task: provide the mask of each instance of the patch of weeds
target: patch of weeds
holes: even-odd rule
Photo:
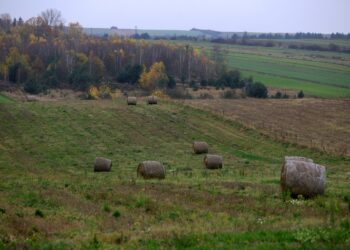
[[[293,213],[293,217],[296,219],[300,219],[301,218],[301,214],[300,211],[295,212]]]
[[[24,201],[24,205],[27,206],[32,207],[38,204],[39,202],[40,204],[40,200],[41,200],[38,194],[31,192],[32,193],[25,194],[23,195]]]
[[[348,205],[348,209],[350,213],[350,195],[345,195],[344,198],[344,202]]]
[[[30,242],[30,244],[28,247],[28,249],[38,249],[53,250],[51,249],[58,250],[73,249],[73,247],[66,244],[67,243],[58,242],[60,243],[44,242],[41,241],[37,242]],[[0,249],[2,249],[1,246]]]
[[[39,185],[44,189],[47,189],[50,185],[49,181],[45,179],[41,178],[39,178],[38,181]]]
[[[325,199],[322,197],[316,197],[314,200],[315,203],[318,207],[323,209],[327,207],[326,206]]]
[[[103,211],[108,212],[112,211],[111,210],[108,204],[106,202],[103,206]]]
[[[210,176],[209,175],[208,171],[203,171],[202,172],[201,171],[202,177],[206,178]]]
[[[171,211],[168,216],[170,219],[175,221],[176,220],[180,217],[180,213],[176,211]]]
[[[43,206],[47,208],[53,208],[57,207],[57,204],[49,200],[44,199],[40,194],[32,192],[28,192],[30,193],[21,194],[20,197],[21,197],[23,201],[23,205],[27,207],[32,207]]]
[[[213,195],[217,195],[222,194],[222,191],[218,188],[214,186],[208,190],[208,193]]]
[[[245,168],[243,167],[241,167],[239,171],[239,176],[240,176],[244,177],[245,175]]]
[[[327,205],[326,209],[328,210],[329,220],[330,224],[333,225],[335,224],[336,216],[336,215],[339,211],[339,207],[337,201],[334,199],[330,199]]]
[[[341,221],[340,225],[341,227],[342,228],[346,230],[350,230],[350,221],[348,219],[344,219],[346,220]]]
[[[85,197],[87,200],[92,200],[92,196],[90,194],[86,194]]]
[[[22,218],[24,217],[24,215],[22,211],[17,212],[15,213],[17,217]]]
[[[104,234],[100,236],[99,235],[99,240],[104,243],[111,244],[120,244],[124,243],[128,241],[128,237],[123,233],[125,232],[112,232],[114,233]]]
[[[121,214],[119,210],[115,210],[113,213],[113,217],[118,218],[122,215]]]
[[[174,245],[176,249],[182,249],[189,248],[193,247],[198,246],[199,240],[198,242],[198,238],[194,235],[186,236],[179,236],[176,234],[175,233],[173,240],[172,238],[173,244],[171,245]]]
[[[139,198],[138,196],[135,203],[135,207],[138,208],[145,208],[148,202],[149,204],[150,200],[148,197],[143,196],[139,196]]]
[[[291,198],[291,192],[289,191],[283,191],[282,194],[282,198],[283,202],[286,202],[290,200]]]
[[[320,236],[319,235],[316,231],[308,230],[301,230],[295,233],[295,239],[299,242],[303,244],[308,243],[315,243],[315,242],[320,240]]]
[[[44,214],[41,210],[37,209],[36,208],[35,215],[35,216],[43,218],[44,216]]]
[[[100,249],[102,246],[101,242],[97,239],[96,235],[94,235],[93,239],[89,242],[82,245],[81,249],[84,250],[93,250]]]

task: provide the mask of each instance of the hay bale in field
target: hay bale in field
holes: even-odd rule
[[[157,96],[149,96],[148,99],[148,104],[153,105],[153,104],[157,104],[157,98],[158,100]]]
[[[313,160],[312,159],[304,158],[306,157],[292,156],[285,156],[285,160],[290,161],[302,161],[311,162],[312,164]]]
[[[135,97],[127,97],[127,104],[130,105],[136,105],[137,103],[137,98]]]
[[[102,157],[98,157],[95,159],[94,170],[96,172],[109,172],[111,169],[112,165],[112,161],[108,159]]]
[[[32,95],[27,95],[26,97],[26,101],[29,102],[34,102],[38,101],[38,98],[36,96]]]
[[[293,196],[302,195],[305,197],[311,197],[323,194],[325,190],[326,176],[326,172],[325,167],[314,163],[313,160],[301,157],[292,157],[286,156],[281,170],[281,188],[283,192],[290,192]]]
[[[222,168],[223,164],[223,157],[219,155],[217,155],[207,154],[204,158],[204,163],[207,169],[217,169]]]
[[[165,168],[160,162],[156,161],[144,161],[138,165],[137,171],[137,175],[140,176],[141,176],[145,179],[157,178],[158,179],[164,179],[165,177]]]
[[[194,142],[193,143],[193,149],[195,154],[199,154],[208,153],[208,144],[206,142],[200,141],[196,141]]]

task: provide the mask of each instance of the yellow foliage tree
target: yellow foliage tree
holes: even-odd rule
[[[88,99],[98,99],[99,93],[99,92],[98,88],[94,86],[90,86],[89,90],[88,91]]]
[[[157,88],[164,88],[168,82],[169,80],[167,75],[166,72],[165,66],[163,62],[155,62],[151,67],[149,71],[148,72],[145,68],[144,70],[140,77],[139,81],[141,88],[147,89],[149,90],[153,90]]]

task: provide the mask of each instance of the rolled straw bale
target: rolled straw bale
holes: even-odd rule
[[[199,154],[208,153],[208,144],[206,142],[200,141],[196,141],[194,142],[193,143],[193,149],[195,154]]]
[[[34,102],[38,101],[38,98],[36,96],[32,95],[27,95],[26,98],[27,101],[30,102]]]
[[[98,157],[95,159],[94,170],[96,172],[109,172],[111,169],[112,165],[112,161],[108,159],[102,157]]]
[[[160,162],[156,161],[143,161],[143,162],[139,164],[137,170],[137,174],[138,176],[142,176],[145,179],[157,178],[158,179],[164,179],[165,177],[165,168]]]
[[[301,157],[291,157],[285,156],[283,164],[281,171],[281,188],[283,192],[291,192],[292,196],[302,195],[306,197],[311,197],[323,194],[325,190],[326,178],[326,172],[325,167],[317,164],[313,162],[313,160]]]
[[[207,154],[204,158],[204,163],[207,169],[217,169],[222,168],[223,164],[223,157],[218,155]]]
[[[157,96],[149,96],[148,99],[148,104],[153,105],[153,104],[157,104]]]
[[[137,103],[137,98],[135,97],[128,97],[127,100],[127,104],[130,105],[136,105]]]

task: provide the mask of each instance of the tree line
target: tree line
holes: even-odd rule
[[[85,34],[79,23],[70,23],[67,27],[63,24],[61,13],[56,10],[49,9],[36,16],[25,21],[21,18],[12,20],[9,15],[0,15],[0,79],[18,84],[23,84],[25,91],[32,93],[38,93],[49,88],[69,88],[83,90],[89,90],[91,86],[102,87],[111,82],[126,83],[151,91],[158,89],[170,89],[175,87],[177,82],[187,83],[192,87],[198,84],[202,86],[213,86],[219,88],[244,88],[249,96],[258,97],[267,97],[267,89],[263,84],[254,82],[252,78],[244,79],[238,70],[227,70],[226,54],[219,45],[214,45],[212,50],[208,55],[201,50],[187,45],[179,45],[159,40],[149,40],[147,35],[131,38],[123,38],[116,36],[109,36],[98,37]]]
[[[12,20],[9,15],[1,14],[0,29],[0,79],[16,83],[23,84],[29,88],[50,88],[67,87],[77,89],[86,89],[92,84],[98,85],[102,83],[116,81],[137,84],[142,73],[149,70],[154,63],[161,62],[164,66],[168,80],[179,79],[186,82],[199,81],[218,78],[220,73],[215,66],[214,62],[199,50],[187,45],[177,45],[162,41],[149,41],[130,38],[110,37],[96,37],[85,34],[79,23],[71,23],[67,26],[63,25],[60,11],[48,10],[37,16],[25,21],[21,18]]]
[[[231,39],[217,38],[211,40],[212,43],[229,44],[234,44],[247,46],[251,46],[274,47],[286,47],[290,49],[299,49],[317,51],[328,51],[335,52],[350,53],[350,47],[346,46],[340,46],[336,44],[332,43],[326,44],[308,43],[290,41],[292,42],[286,42],[278,41],[270,39],[267,40],[263,39],[253,39],[247,38],[235,39]]]

